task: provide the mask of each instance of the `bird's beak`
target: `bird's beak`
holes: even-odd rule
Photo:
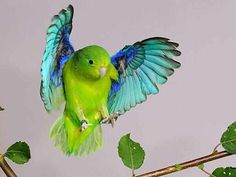
[[[99,71],[100,76],[101,78],[105,76],[107,69],[106,67],[101,67]]]

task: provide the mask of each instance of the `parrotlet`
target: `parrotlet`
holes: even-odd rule
[[[60,147],[63,152],[68,155],[76,155],[80,156],[94,152],[98,149],[103,147],[103,137],[101,125],[104,123],[110,123],[114,124],[114,120],[127,111],[146,100],[148,95],[159,93],[159,85],[166,83],[168,77],[174,73],[174,69],[179,68],[181,64],[174,58],[182,53],[176,49],[178,44],[162,37],[153,37],[137,42],[132,45],[127,45],[111,57],[105,48],[97,45],[91,45],[78,50],[74,49],[69,39],[72,29],[72,21],[74,12],[72,4],[65,9],[61,10],[58,15],[53,16],[51,24],[47,29],[46,45],[41,66],[41,81],[40,94],[46,110],[49,112],[56,110],[63,104],[64,112],[55,122],[50,131],[50,137],[53,139],[56,146]]]

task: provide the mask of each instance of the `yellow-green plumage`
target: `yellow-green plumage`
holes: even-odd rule
[[[81,155],[90,153],[103,146],[103,141],[102,130],[100,124],[103,118],[110,117],[107,120],[112,122],[112,117],[116,114],[122,115],[133,107],[145,101],[150,94],[157,94],[159,91],[159,84],[163,84],[167,82],[169,76],[173,74],[175,69],[179,68],[181,64],[177,61],[175,61],[175,57],[179,56],[181,52],[177,50],[178,44],[162,37],[153,37],[136,42],[131,45],[127,45],[110,58],[109,54],[102,47],[96,46],[89,46],[75,52],[69,38],[72,30],[72,22],[74,11],[73,6],[69,5],[66,9],[61,10],[57,15],[53,16],[52,22],[47,31],[46,45],[41,66],[41,77],[40,94],[46,110],[50,112],[56,109],[65,101],[65,107],[63,115],[55,122],[50,132],[50,136],[54,141],[56,146],[58,146],[67,154]]]
[[[103,145],[103,140],[101,126],[100,124],[101,120],[108,116],[107,103],[107,99],[110,91],[112,80],[117,80],[118,75],[117,71],[111,63],[109,54],[102,48],[98,46],[89,46],[77,51],[70,60],[68,60],[63,69],[63,78],[66,103],[63,116],[53,127],[50,136],[56,140],[60,136],[66,139],[63,143],[57,142],[67,154],[72,154],[72,153],[81,155],[85,153],[90,153]],[[85,119],[91,125],[83,131],[81,131],[81,120]],[[64,127],[65,136],[54,129],[58,129],[58,123],[63,125],[59,126],[60,127]],[[101,68],[105,68],[105,72],[104,76],[101,76]],[[57,132],[57,134],[53,133]]]

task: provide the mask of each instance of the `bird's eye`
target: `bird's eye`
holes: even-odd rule
[[[94,63],[93,60],[89,60],[89,64],[93,64]]]

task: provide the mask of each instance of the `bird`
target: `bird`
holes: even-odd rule
[[[136,42],[131,45],[127,45],[113,55],[109,54],[106,49],[98,45],[90,45],[75,51],[70,41],[70,36],[72,29],[72,23],[74,12],[74,7],[70,4],[67,8],[63,9],[51,19],[51,25],[47,28],[46,44],[41,65],[41,74],[40,95],[47,113],[60,109],[63,105],[64,109],[62,114],[53,124],[49,134],[50,138],[54,141],[55,146],[61,149],[64,154],[78,156],[88,155],[103,147],[104,143],[102,129],[101,125],[107,123],[113,126],[118,117],[119,117],[132,108],[146,100],[148,95],[153,95],[159,93],[159,86],[167,82],[169,76],[173,74],[175,70],[181,66],[180,62],[176,61],[175,57],[180,56],[181,52],[176,48],[180,45],[164,37],[152,37]]]

